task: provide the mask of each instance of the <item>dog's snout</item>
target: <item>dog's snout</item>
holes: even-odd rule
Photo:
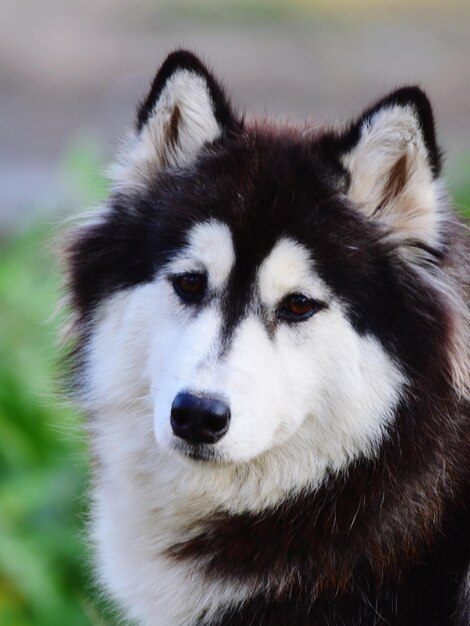
[[[230,409],[226,402],[214,396],[181,392],[174,399],[171,411],[171,426],[175,435],[193,444],[210,443],[216,443],[225,435],[228,429],[230,418]]]

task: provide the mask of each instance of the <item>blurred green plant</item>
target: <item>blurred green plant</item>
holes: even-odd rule
[[[458,210],[467,217],[470,218],[470,153],[453,163],[452,169],[449,173],[449,178],[451,182],[453,195]]]
[[[2,251],[0,271],[0,442],[0,623],[13,626],[38,625],[89,624],[90,620],[82,619],[85,582],[85,551],[81,538],[86,506],[82,497],[86,481],[86,457],[81,439],[77,436],[78,417],[62,407],[53,386],[57,374],[53,358],[57,323],[47,323],[59,298],[57,273],[52,270],[53,261],[44,250],[51,233],[45,228],[36,228],[27,234],[9,243]]]
[[[51,226],[37,225],[28,232],[9,241],[0,253],[0,626],[86,626],[117,622],[116,615],[100,601],[90,581],[89,557],[85,539],[87,467],[86,447],[81,432],[81,417],[64,405],[57,394],[56,380],[61,377],[59,352],[56,347],[60,317],[52,316],[60,297],[60,280],[51,246],[54,234]],[[79,201],[94,205],[106,192],[105,180],[99,175],[102,161],[97,146],[80,140],[65,158],[64,175],[74,179],[81,192]],[[458,205],[470,216],[470,181],[454,189]]]
[[[89,581],[89,560],[84,531],[87,513],[86,485],[88,464],[80,416],[65,405],[58,392],[59,384],[55,382],[62,377],[57,339],[60,316],[53,315],[60,298],[60,280],[52,247],[55,229],[47,225],[36,225],[27,232],[3,244],[0,254],[0,624],[7,626],[86,626],[105,623],[106,610],[95,601],[98,596]],[[81,142],[65,158],[66,168],[80,184],[87,202],[94,202],[104,196],[105,184],[99,173],[97,152],[88,150]]]

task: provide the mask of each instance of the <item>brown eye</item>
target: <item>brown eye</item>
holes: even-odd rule
[[[183,301],[191,303],[199,302],[203,297],[207,288],[207,278],[205,274],[193,272],[194,273],[188,273],[177,276],[172,279],[173,288],[177,294]]]
[[[311,317],[315,313],[322,308],[321,304],[301,294],[294,293],[286,297],[282,303],[279,310],[279,316],[286,321],[297,322],[305,320]]]

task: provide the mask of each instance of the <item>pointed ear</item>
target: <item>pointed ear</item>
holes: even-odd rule
[[[111,169],[111,178],[119,188],[144,184],[160,170],[170,167],[188,165],[195,159],[202,146],[210,143],[225,135],[236,132],[241,126],[241,121],[236,118],[222,88],[211,73],[196,56],[187,51],[179,50],[170,54],[160,68],[145,99],[138,108],[135,131],[121,153],[117,162]]]
[[[438,252],[440,244],[440,223],[443,218],[438,179],[441,167],[441,156],[436,141],[433,114],[428,98],[418,87],[406,87],[392,93],[364,112],[338,139],[339,158],[348,179],[348,196],[364,214],[382,223],[388,236],[408,258],[419,261],[430,254]]]

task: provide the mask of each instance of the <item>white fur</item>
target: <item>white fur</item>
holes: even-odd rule
[[[412,261],[422,253],[414,247],[406,247],[407,240],[419,240],[432,247],[439,247],[440,223],[443,217],[440,208],[441,182],[433,180],[426,149],[415,111],[411,108],[396,105],[382,109],[364,123],[358,144],[343,157],[343,164],[351,174],[351,185],[348,193],[351,199],[358,204],[365,215],[372,216],[377,209],[381,207],[375,217],[381,221],[389,232],[389,238],[398,243],[404,243],[401,252]],[[390,198],[384,204],[384,195],[391,172],[401,158],[406,158],[406,180],[404,186],[397,195]]]
[[[148,120],[139,133],[130,135],[124,144],[117,162],[109,169],[109,175],[116,189],[125,189],[145,186],[163,167],[186,166],[193,161],[202,146],[213,141],[220,136],[221,130],[214,115],[212,99],[207,85],[203,77],[187,70],[179,70],[169,78]],[[168,144],[168,130],[176,106],[179,110],[178,136],[176,143]]]
[[[188,235],[188,244],[171,264],[171,269],[174,273],[207,270],[210,287],[217,289],[222,288],[228,277],[235,261],[235,256],[230,229],[224,224],[216,220],[211,220],[195,225]]]
[[[198,575],[198,564],[178,564],[163,555],[164,550],[197,532],[198,522],[218,509],[236,512],[262,510],[307,487],[319,486],[329,472],[339,471],[361,455],[373,456],[384,438],[405,381],[398,368],[375,339],[356,334],[340,306],[318,276],[306,248],[288,239],[281,240],[259,268],[254,305],[238,328],[229,349],[220,356],[220,299],[235,258],[228,227],[214,221],[196,225],[188,237],[188,245],[151,283],[123,291],[104,302],[96,316],[87,354],[87,375],[83,403],[95,415],[91,423],[93,448],[101,466],[95,491],[94,534],[98,546],[100,570],[107,587],[126,607],[130,616],[149,626],[186,626],[204,610],[209,615],[225,602],[241,600],[254,590],[252,580],[237,586],[220,582],[206,582]],[[183,389],[218,393],[229,399],[232,415],[229,431],[216,446],[223,463],[195,463],[174,450],[169,420],[172,400]],[[255,311],[262,307],[273,317],[278,301],[292,290],[327,300],[328,307],[307,321],[291,326],[280,323],[271,337]],[[209,306],[197,314],[180,303],[167,277],[177,268],[205,268],[215,294]],[[215,242],[224,246],[215,256]]]
[[[328,301],[331,296],[326,286],[313,271],[313,261],[308,251],[305,247],[286,237],[279,241],[266,260],[262,263],[258,275],[258,287],[261,300],[272,308],[291,293],[301,293],[315,300]]]

